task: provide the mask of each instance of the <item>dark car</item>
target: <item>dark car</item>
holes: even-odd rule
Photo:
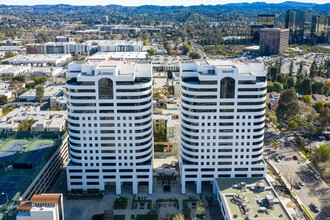
[[[294,160],[298,160],[298,156],[294,155],[293,158]]]
[[[311,205],[311,209],[312,208],[314,212],[318,213],[320,210],[318,206],[314,203],[312,201]]]

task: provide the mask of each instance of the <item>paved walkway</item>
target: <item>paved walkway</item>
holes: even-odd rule
[[[116,195],[114,187],[107,188],[105,196],[100,200],[95,199],[93,200],[89,199],[83,200],[68,200],[66,194],[64,179],[65,179],[62,174],[61,177],[56,184],[56,190],[61,189],[64,196],[64,206],[65,218],[71,220],[91,220],[94,214],[102,214],[106,210],[113,209],[115,199],[121,197]],[[142,196],[146,200],[152,200],[152,206],[156,206],[156,200],[161,199],[169,199],[178,200],[179,204],[179,208],[172,206],[173,202],[166,202],[166,207],[163,206],[159,208],[159,218],[163,217],[165,220],[167,216],[175,215],[182,212],[183,204],[183,200],[190,199],[190,198],[199,199],[201,196],[195,193],[195,185],[186,184],[186,194],[182,196],[180,186],[180,179],[175,183],[171,183],[171,192],[163,192],[163,186],[162,182],[158,184],[156,179],[154,179],[153,192],[152,196],[148,194],[148,186],[139,186],[139,194],[135,197]],[[148,213],[149,209],[132,209],[133,198],[132,191],[132,187],[125,184],[122,188],[122,196],[128,198],[128,205],[126,210],[114,210],[114,215],[125,215],[125,220],[130,220],[132,215],[143,215]],[[203,185],[203,192],[202,196],[205,207],[205,219],[211,219],[208,207],[207,206],[206,196],[213,196],[213,200],[216,200],[212,192],[213,185]],[[192,209],[191,217],[195,217],[195,209]],[[191,203],[189,205],[191,208]]]

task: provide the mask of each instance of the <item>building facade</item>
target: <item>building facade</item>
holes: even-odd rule
[[[67,101],[70,151],[71,159],[67,167],[68,185],[68,190],[83,189],[93,189],[106,190],[106,186],[116,186],[116,194],[121,194],[121,185],[132,185],[134,194],[138,194],[138,185],[149,185],[149,194],[152,194],[153,135],[152,120],[152,68],[150,62],[109,61],[88,61],[84,63],[74,63],[69,65],[67,76],[70,80],[66,83],[67,91]]]
[[[181,131],[179,157],[182,193],[185,194],[186,184],[196,184],[196,192],[201,193],[203,183],[211,184],[215,178],[222,177],[264,177],[266,173],[266,165],[262,159],[265,118],[266,92],[266,74],[262,63],[253,62],[245,63],[234,61],[207,60],[187,63],[182,63],[180,68],[181,72]]]
[[[329,28],[328,23],[329,25],[329,18],[325,16],[313,16],[312,18],[311,29],[311,33],[315,34],[316,35],[321,35],[322,33],[326,35]]]
[[[298,43],[302,41],[304,35],[305,17],[305,12],[301,10],[297,9],[291,9],[286,11],[285,20],[285,28],[290,30],[290,39],[289,37],[290,43]]]
[[[289,30],[287,29],[273,28],[265,28],[260,30],[260,53],[265,55],[278,54],[283,52],[287,50],[288,48],[289,34]]]
[[[268,28],[272,28],[276,27],[277,20],[276,19],[276,15],[274,14],[259,14],[258,17],[258,25],[263,25],[263,26]]]

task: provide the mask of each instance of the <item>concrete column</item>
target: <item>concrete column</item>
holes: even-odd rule
[[[133,194],[136,194],[134,195],[138,194],[138,182],[137,181],[133,181],[132,185],[133,189]]]
[[[196,181],[196,192],[197,194],[201,194],[202,188],[202,186],[201,181]]]
[[[149,193],[148,191],[149,195],[152,195],[153,191],[153,181],[151,181],[153,180],[149,181],[148,188]]]
[[[185,186],[185,182],[182,178],[181,181],[181,192],[184,196],[185,192],[185,188],[186,190]]]
[[[121,195],[121,183],[122,182],[118,181],[116,183],[116,193],[117,195]]]
[[[213,182],[213,193],[216,194],[217,193],[217,189],[216,184],[217,183]],[[216,181],[215,179],[214,181]]]

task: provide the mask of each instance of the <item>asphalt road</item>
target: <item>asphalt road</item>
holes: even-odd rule
[[[294,192],[315,220],[321,220],[330,219],[330,189],[328,185],[322,180],[318,180],[313,176],[317,173],[311,168],[312,164],[308,160],[304,160],[298,155],[297,150],[294,146],[289,144],[289,134],[284,135],[277,132],[270,126],[265,132],[265,155],[270,163],[278,169],[281,175],[281,177],[296,185],[297,182],[302,181],[306,184],[301,189],[297,189],[294,185],[292,189]],[[274,137],[278,138],[279,149],[275,150],[269,143]],[[310,205],[312,202],[320,207],[320,212],[316,213]],[[281,156],[284,158],[277,162],[275,161],[275,157]],[[298,156],[298,160],[293,160],[292,158],[294,155]],[[291,185],[287,187],[291,190]]]

